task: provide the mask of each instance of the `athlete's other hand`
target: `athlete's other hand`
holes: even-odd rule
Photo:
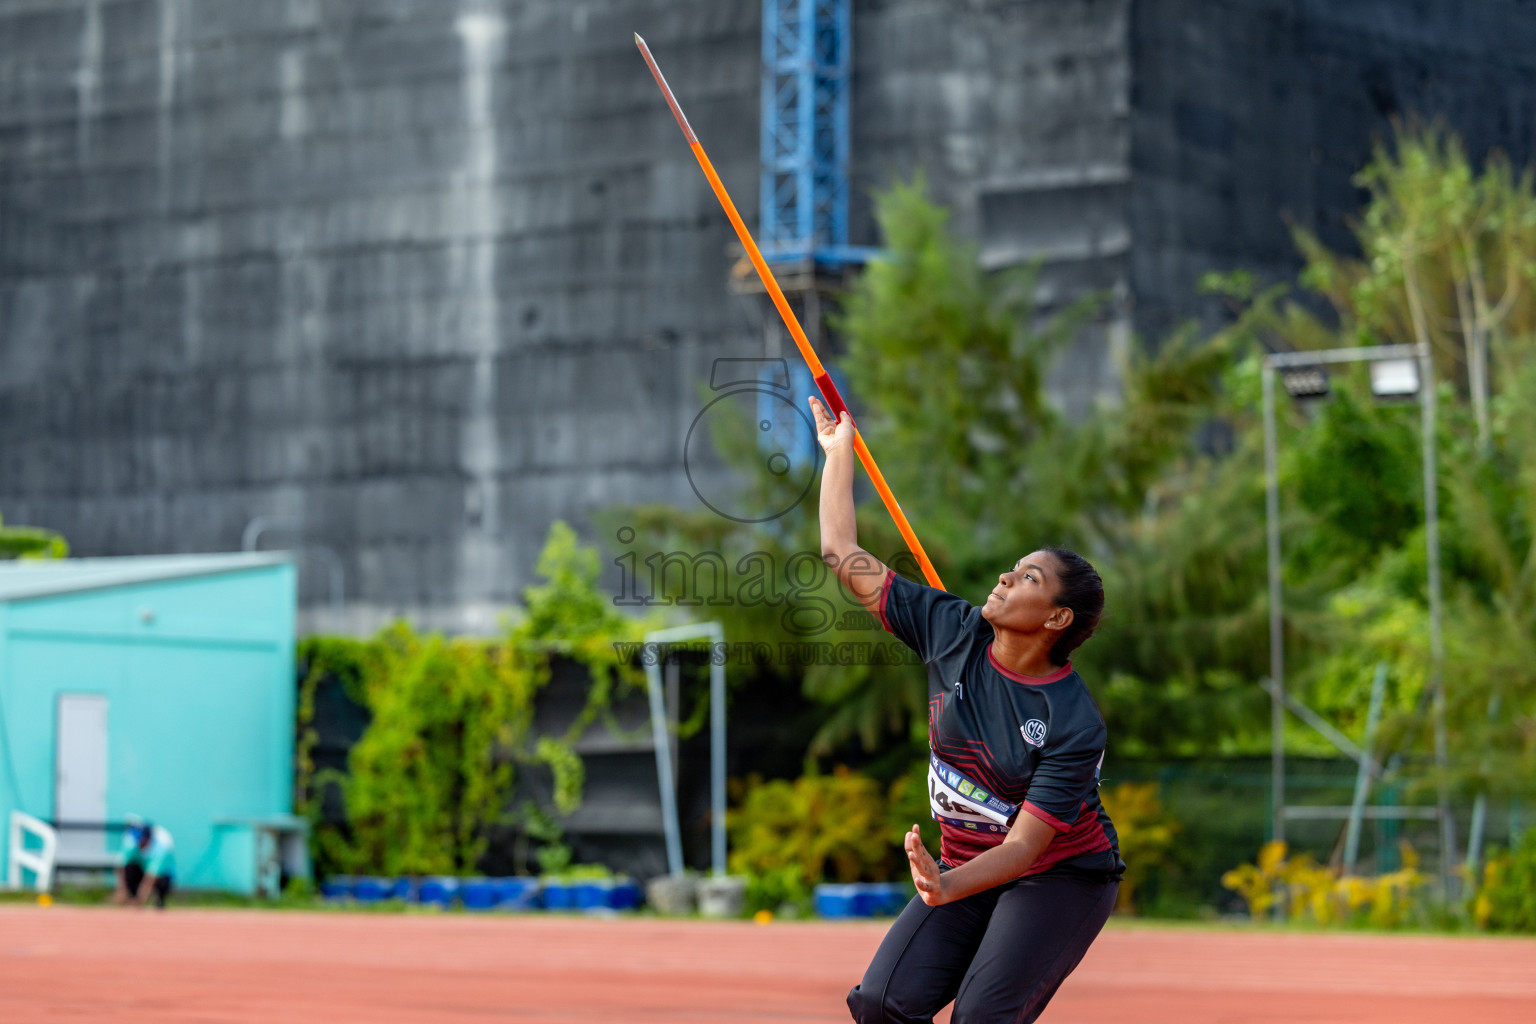
[[[813,396],[809,401],[815,421],[818,441],[826,454],[830,455],[835,451],[853,447],[854,425],[850,415],[845,410],[836,422],[819,399]]]
[[[918,825],[914,824],[904,838],[904,846],[915,887],[925,904],[935,907],[947,901],[943,893],[941,875],[938,865],[922,842]]]

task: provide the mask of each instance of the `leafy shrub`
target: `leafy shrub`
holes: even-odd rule
[[[896,873],[904,878],[906,860],[901,848],[906,834],[913,824],[918,824],[923,842],[933,853],[938,851],[941,837],[938,822],[933,819],[927,781],[927,762],[924,758],[906,773],[895,780],[890,787],[887,815],[888,828],[887,839],[893,857],[900,862]]]
[[[513,780],[513,762],[499,753],[512,747],[515,726],[533,689],[533,668],[507,648],[491,649],[481,641],[417,635],[401,624],[381,634],[380,672],[369,680],[369,703],[375,717],[351,752],[344,792],[352,836],[350,856],[352,870],[375,870],[387,875],[471,873],[486,847],[485,827],[500,820]]]
[[[1290,859],[1286,843],[1270,841],[1260,851],[1255,864],[1244,864],[1223,875],[1222,884],[1240,895],[1248,905],[1252,917],[1258,920],[1277,908],[1284,920],[1292,922],[1309,921],[1321,925],[1363,925],[1380,928],[1398,928],[1421,916],[1415,897],[1425,886],[1426,878],[1418,869],[1418,855],[1406,842],[1399,844],[1404,868],[1374,877],[1340,876],[1327,867],[1319,864],[1307,853]]]
[[[803,878],[799,865],[785,865],[756,873],[748,873],[744,900],[744,912],[749,915],[765,910],[787,916],[803,916],[809,914],[813,903],[812,886]]]
[[[731,871],[762,878],[788,870],[807,888],[821,881],[829,874],[839,882],[888,879],[891,849],[886,797],[877,781],[840,766],[830,775],[811,773],[794,780],[764,781],[754,774],[744,783],[740,807],[728,815],[728,828],[732,838]]]
[[[547,881],[568,884],[584,882],[613,880],[618,877],[613,870],[602,864],[572,864],[553,871],[546,871],[542,877]]]
[[[1120,885],[1115,911],[1119,913],[1136,913],[1135,893],[1154,871],[1165,866],[1181,826],[1166,813],[1158,794],[1158,783],[1126,783],[1101,791],[1101,799],[1115,826],[1122,856],[1128,867]]]
[[[70,552],[68,544],[63,536],[53,531],[35,527],[6,527],[0,518],[0,559],[11,559],[34,560],[66,558]]]
[[[1493,931],[1536,933],[1536,828],[1528,829],[1510,851],[1495,851],[1482,870],[1472,901],[1473,917],[1479,927]]]

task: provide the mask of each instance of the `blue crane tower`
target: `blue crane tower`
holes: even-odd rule
[[[821,288],[837,284],[877,251],[848,244],[850,124],[849,103],[851,24],[851,0],[763,0],[759,246],[791,302],[798,306],[803,328],[818,348],[822,333]],[[770,466],[781,448],[789,468],[814,470],[818,449],[804,409],[804,396],[815,392],[808,369],[796,358],[781,359],[781,336],[774,316],[766,319],[765,355],[758,394],[758,418],[765,431],[758,439]],[[831,362],[827,364],[836,382],[846,394],[846,382]]]
[[[763,61],[761,137],[761,174],[759,244],[769,262],[807,264],[831,269],[864,262],[873,251],[848,245],[849,96],[851,27],[850,0],[763,0]]]

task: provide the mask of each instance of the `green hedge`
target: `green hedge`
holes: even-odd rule
[[[613,642],[638,640],[645,626],[618,613],[598,589],[599,560],[595,549],[580,545],[567,524],[555,522],[537,567],[546,582],[526,589],[524,615],[495,639],[455,637],[419,633],[399,622],[368,640],[320,636],[303,639],[298,650],[302,670],[297,725],[297,810],[311,820],[313,852],[318,871],[391,875],[474,874],[495,827],[514,826],[542,847],[540,860],[556,866],[568,859],[554,815],[571,813],[581,802],[584,770],[572,742],[609,709],[615,687],[644,685],[637,668],[619,664]],[[372,721],[349,753],[346,772],[315,770],[315,691],[327,677],[340,684],[352,700],[368,709]],[[534,734],[534,698],[550,678],[550,661],[555,656],[569,657],[587,668],[591,681],[584,710],[562,736]],[[553,806],[511,805],[518,771],[545,765],[554,777]],[[327,821],[321,811],[326,788],[335,786],[346,810],[343,823]]]

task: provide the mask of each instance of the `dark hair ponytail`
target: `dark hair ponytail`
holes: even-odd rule
[[[1048,547],[1043,550],[1053,556],[1058,564],[1059,590],[1054,602],[1057,607],[1069,607],[1074,614],[1072,623],[1061,633],[1052,647],[1049,656],[1053,664],[1065,665],[1071,653],[1092,635],[1100,622],[1105,602],[1102,580],[1092,565],[1079,554],[1062,548]]]

